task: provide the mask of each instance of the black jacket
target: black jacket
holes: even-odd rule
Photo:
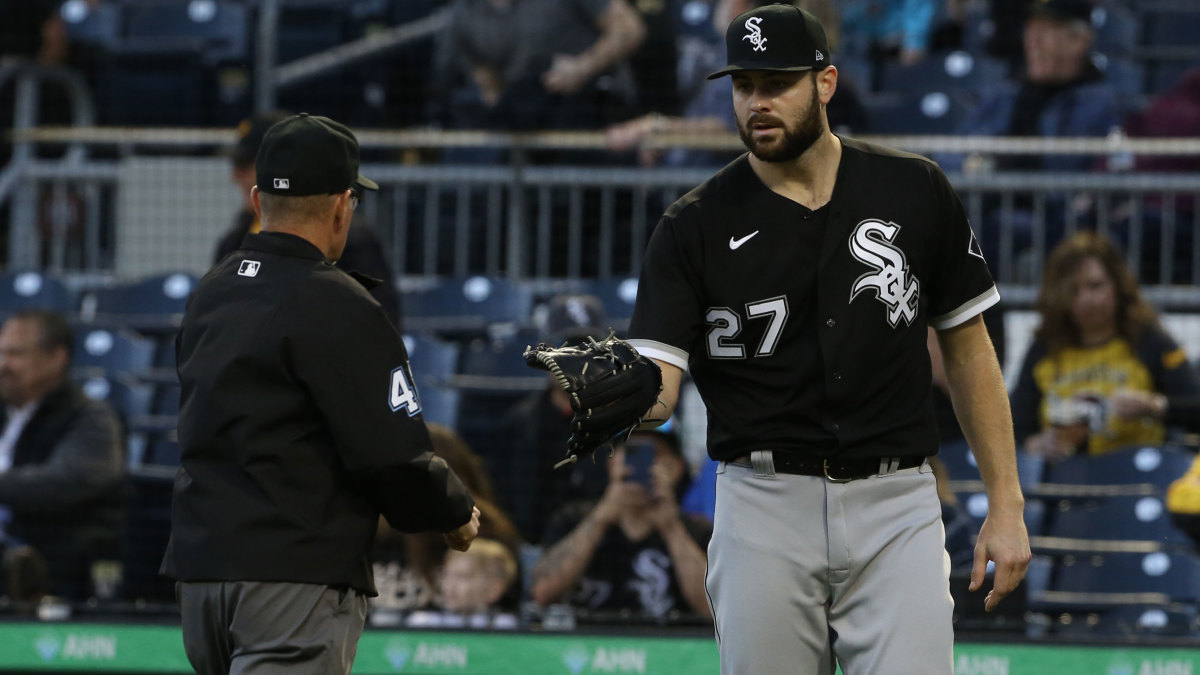
[[[348,585],[374,596],[375,591],[368,554],[381,512],[393,527],[402,531],[451,530],[468,522],[474,501],[444,462],[433,455],[400,336],[362,284],[325,260],[317,247],[293,235],[271,232],[247,236],[243,248],[224,258],[200,281],[191,297],[176,342],[181,391],[179,436],[182,458],[174,489],[171,536],[162,572],[184,581],[270,581]]]
[[[385,281],[370,289],[371,295],[379,301],[385,313],[399,331],[403,332],[400,294],[396,291],[394,275],[385,255],[382,242],[366,226],[356,223],[350,228],[345,249],[337,266],[349,272],[355,272]],[[236,217],[233,226],[223,234],[217,245],[213,262],[217,263],[227,255],[241,247],[244,240],[254,224],[256,217],[252,211],[240,211]]]
[[[7,527],[8,534],[40,551],[48,560],[52,593],[78,598],[86,594],[90,562],[98,558],[114,556],[122,513],[122,487],[123,454],[116,416],[106,403],[87,399],[76,386],[67,382],[45,396],[21,432],[14,449],[12,468],[0,475],[0,504],[12,510],[12,520]],[[0,405],[0,421],[7,423],[5,410]]]

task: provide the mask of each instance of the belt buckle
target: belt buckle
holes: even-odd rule
[[[837,478],[829,474],[829,460],[824,458],[822,467],[824,476],[828,481],[834,483],[846,483],[851,482],[854,478]]]

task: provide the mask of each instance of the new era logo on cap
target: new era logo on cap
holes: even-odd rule
[[[273,181],[273,186],[275,189],[284,190],[290,189],[290,183],[289,179],[283,178],[275,178]]]

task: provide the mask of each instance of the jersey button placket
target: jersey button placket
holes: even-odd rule
[[[832,328],[836,325],[836,321],[832,318],[828,318],[825,323],[827,327]]]

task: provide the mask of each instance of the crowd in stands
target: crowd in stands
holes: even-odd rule
[[[634,435],[608,453],[558,470],[571,412],[561,388],[531,370],[515,387],[454,386],[466,349],[527,339],[558,343],[606,335],[614,320],[612,303],[587,293],[546,294],[533,300],[545,317],[511,316],[526,331],[507,336],[481,328],[425,331],[391,282],[373,291],[400,331],[454,349],[444,372],[428,379],[427,419],[470,419],[470,424],[429,425],[436,451],[468,485],[482,514],[480,538],[468,552],[448,552],[439,537],[397,533],[381,521],[373,557],[379,596],[372,601],[373,620],[429,627],[513,628],[550,606],[569,605],[583,617],[632,616],[652,621],[705,619],[705,546],[711,530],[711,463],[689,453],[683,427]],[[727,81],[705,79],[724,59],[723,26],[757,0],[397,0],[362,4],[360,13],[318,3],[285,17],[280,53],[294,58],[445,9],[447,24],[423,40],[333,81],[342,98],[316,86],[284,92],[279,107],[331,114],[360,126],[426,125],[462,129],[603,129],[609,152],[572,158],[614,164],[675,167],[724,164],[731,155],[706,151],[644,149],[644,141],[664,132],[703,135],[733,131]],[[980,136],[1180,136],[1200,134],[1200,69],[1200,51],[1144,56],[1155,16],[1139,14],[1136,2],[1044,0],[1028,3],[913,0],[797,1],[824,19],[841,73],[829,119],[840,134],[938,132]],[[159,586],[135,596],[132,564],[113,582],[113,561],[127,561],[134,494],[127,473],[170,466],[171,385],[152,370],[173,367],[170,341],[162,330],[125,323],[107,339],[153,356],[111,367],[112,389],[81,389],[79,336],[95,335],[77,301],[36,312],[0,301],[0,402],[0,529],[5,573],[0,583],[13,606],[28,612],[43,597],[173,601]],[[1170,456],[1197,429],[1200,383],[1181,345],[1197,336],[1170,336],[1142,295],[1119,247],[1129,242],[1134,215],[1112,224],[1108,234],[1068,233],[1067,222],[1088,226],[1093,205],[1066,194],[1049,198],[1047,243],[1052,244],[1036,305],[1041,322],[1011,390],[1018,446],[1039,513],[1027,512],[1032,535],[1050,531],[1053,508],[1069,498],[1052,492],[1055,465],[1155,448]],[[230,174],[244,196],[254,181],[254,151],[275,115],[248,118],[253,20],[241,24],[240,49],[214,57],[211,42],[123,46],[95,22],[130,19],[141,9],[120,0],[0,2],[0,17],[21,16],[22,23],[2,22],[4,54],[85,69],[101,103],[101,123],[200,124],[232,127],[242,118]],[[954,432],[943,435],[945,463],[937,463],[949,554],[956,569],[969,568],[980,515],[970,492],[953,489],[972,478]],[[117,90],[145,60],[128,58],[152,48],[167,50],[204,82],[203,98],[188,115],[175,115],[167,89],[161,106]],[[1113,170],[1195,172],[1197,160],[1134,158],[1129,166],[1110,166],[1079,155],[1012,156],[946,155],[936,158],[948,172]],[[1149,488],[1190,536],[1200,539],[1199,461]],[[370,227],[355,226],[341,267],[390,281],[395,278]],[[1032,246],[1035,219],[1028,203],[1006,209],[988,203],[982,232],[997,232],[996,220],[1007,213],[1016,248]],[[214,248],[218,260],[259,227],[248,204],[237,204],[234,225]],[[253,18],[251,4],[215,2],[215,8]],[[1151,211],[1136,216],[1151,244],[1157,235]],[[1056,551],[1034,542],[1053,570],[1065,564]],[[434,390],[453,390],[448,412],[435,406]],[[455,153],[454,160],[495,161],[499,154]],[[1196,556],[1195,547],[1170,540],[1171,554]],[[990,260],[1001,244],[984,236],[981,245]],[[1190,219],[1195,203],[1179,199],[1173,207]],[[1060,579],[1050,572],[1035,590],[1052,590]],[[995,338],[1002,339],[1003,320],[987,316]],[[421,377],[424,356],[414,350],[414,372]],[[0,98],[0,116],[12,112],[11,98]],[[141,419],[153,411],[167,413],[167,422]]]

